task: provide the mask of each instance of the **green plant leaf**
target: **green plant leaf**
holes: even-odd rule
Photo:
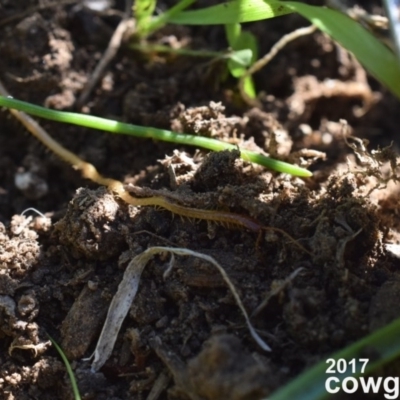
[[[145,32],[149,23],[150,23],[151,17],[155,9],[156,4],[156,0],[136,0],[132,8],[136,20],[137,32]]]
[[[230,46],[234,51],[228,61],[228,68],[233,77],[239,78],[245,73],[247,67],[253,63],[257,56],[257,40],[251,32],[243,31],[240,24],[236,23],[237,24],[226,24],[225,27],[226,35]]]
[[[294,11],[278,1],[272,0],[233,0],[231,1],[202,9],[191,11],[186,11],[174,16],[169,22],[177,24],[192,25],[220,25],[247,22],[271,18],[291,13]]]
[[[249,49],[245,49],[241,50],[235,51],[229,54],[229,59],[233,61],[238,65],[242,66],[243,67],[248,67],[253,61],[253,51]]]
[[[230,48],[234,49],[235,44],[239,37],[242,31],[241,25],[238,23],[228,23],[230,24],[225,24],[225,33],[227,38],[228,44],[232,47]]]
[[[326,33],[348,50],[353,53],[363,66],[377,79],[400,98],[400,65],[396,56],[391,51],[369,32],[358,23],[347,16],[337,11],[323,7],[313,6],[297,2],[284,2],[285,6],[297,12],[309,20],[325,33]]]
[[[230,46],[234,51],[229,58],[227,65],[231,75],[237,78],[241,77],[246,71],[248,66],[249,66],[257,59],[257,40],[254,35],[246,31],[242,31],[242,26],[238,23],[233,24],[226,24],[225,27],[226,35]],[[245,80],[244,89],[249,97],[254,98],[256,94],[252,78],[249,77]]]

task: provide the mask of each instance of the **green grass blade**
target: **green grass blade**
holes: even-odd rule
[[[157,17],[154,18],[149,24],[146,30],[147,34],[151,34],[165,25],[170,22],[171,18],[172,18],[176,15],[180,15],[182,11],[188,7],[197,0],[181,0],[176,4],[172,7]]]
[[[50,335],[47,334],[47,335],[59,354],[63,361],[65,365],[71,384],[75,400],[81,400],[81,396],[80,395],[78,386],[75,377],[74,373],[68,359],[62,350]]]
[[[228,67],[232,75],[236,78],[242,76],[250,65],[255,62],[258,56],[258,48],[257,41],[254,35],[247,31],[243,31],[240,24],[225,24],[225,30],[229,45],[231,49],[237,52],[235,57],[231,57],[228,62]]]
[[[212,25],[240,23],[253,21],[271,18],[291,13],[293,11],[278,1],[272,0],[231,0],[231,1],[217,5],[192,11],[186,11],[178,14],[169,20],[169,23],[189,25]]]
[[[367,354],[373,354],[373,359],[370,359],[365,370],[364,374],[370,373],[385,364],[391,361],[400,355],[400,319],[398,319],[381,329],[358,341],[352,345],[326,358],[341,359],[346,359],[347,365],[350,360],[354,359],[358,360],[368,358]],[[357,376],[361,374],[352,374],[349,366],[344,374],[327,374],[328,363],[324,360],[298,377],[268,398],[268,400],[285,400],[289,399],[302,400],[321,400],[329,397],[329,393],[325,390],[325,382],[328,377],[335,376],[342,380],[347,376]],[[360,371],[358,366],[355,371]]]
[[[144,127],[120,122],[90,115],[52,110],[8,97],[0,96],[0,106],[14,109],[25,112],[32,115],[55,121],[77,125],[118,134],[122,134],[170,142],[199,147],[214,151],[230,150],[237,149],[237,146],[214,139],[198,136],[178,133],[170,131],[148,127]],[[247,161],[253,162],[274,170],[296,176],[305,177],[313,176],[311,172],[303,168],[264,156],[260,154],[246,150],[240,149],[241,158]]]
[[[358,23],[347,16],[337,11],[323,7],[313,6],[297,2],[285,2],[283,3],[309,20],[320,29],[326,33],[348,50],[353,53],[363,66],[377,79],[396,95],[400,99],[400,65],[395,55],[391,51],[369,32]]]

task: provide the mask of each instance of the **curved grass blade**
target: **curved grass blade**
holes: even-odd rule
[[[288,2],[284,1],[285,5],[309,20],[320,29],[326,33],[348,50],[353,53],[363,66],[377,79],[396,95],[400,99],[400,64],[394,54],[383,44],[369,32],[358,23],[347,16],[337,11],[323,7],[313,6],[297,2]]]
[[[370,359],[365,369],[364,374],[368,374],[385,364],[400,356],[400,318],[390,324],[360,340],[346,348],[325,359],[332,358],[336,360],[344,358],[347,362],[347,367],[349,361],[355,359],[357,360],[369,358],[367,354],[373,354],[373,360]],[[326,373],[329,364],[324,360],[298,377],[268,398],[268,400],[285,400],[289,399],[304,400],[321,400],[330,396],[325,387],[325,382],[327,378],[335,375]],[[347,376],[356,376],[361,374],[352,374],[350,366],[344,374],[336,375],[342,381]],[[360,371],[361,366],[357,364],[356,371]]]
[[[62,359],[66,368],[71,384],[74,397],[75,400],[81,400],[81,396],[80,395],[78,386],[75,377],[74,373],[68,359],[67,358],[63,351],[60,347],[51,336],[47,334],[50,340]]]

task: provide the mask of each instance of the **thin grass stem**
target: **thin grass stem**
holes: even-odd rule
[[[8,97],[0,96],[0,105],[5,107],[22,111],[35,116],[51,120],[109,132],[117,134],[122,134],[170,142],[199,147],[214,151],[231,150],[239,148],[235,145],[223,142],[215,139],[180,133],[148,127],[144,127],[90,115],[52,110]],[[311,172],[303,168],[281,161],[244,149],[240,149],[242,159],[258,164],[279,172],[301,177],[308,177],[313,176]]]

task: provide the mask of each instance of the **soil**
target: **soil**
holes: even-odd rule
[[[60,143],[97,167],[106,176],[154,191],[161,191],[173,201],[190,207],[234,212],[288,233],[296,242],[276,230],[266,230],[262,235],[240,228],[180,218],[158,208],[129,206],[106,190],[90,182],[43,147],[5,109],[0,112],[0,389],[3,399],[74,399],[65,366],[48,338],[48,333],[63,349],[73,367],[83,399],[260,400],[319,361],[399,317],[399,261],[385,246],[400,242],[398,187],[393,181],[386,183],[399,150],[398,129],[400,122],[399,101],[364,72],[354,59],[320,32],[296,40],[279,53],[270,64],[255,76],[256,87],[262,92],[260,107],[248,107],[239,97],[235,79],[226,77],[226,64],[205,59],[135,52],[125,43],[85,104],[77,109],[76,103],[120,19],[123,2],[119,0],[109,12],[97,13],[76,3],[25,11],[39,3],[34,0],[0,0],[0,79],[15,98],[62,110],[74,110],[142,125],[211,136],[307,166],[315,173],[310,179],[292,178],[239,160],[237,152],[208,153],[194,148],[111,134],[45,121],[39,122]],[[92,354],[112,298],[131,259],[151,246],[176,246],[209,255],[218,261],[232,280],[257,331],[273,350],[265,353],[251,337],[232,294],[217,271],[204,261],[191,257],[176,257],[175,266],[168,278],[163,278],[170,257],[155,257],[144,270],[137,295],[124,322],[109,360],[94,374],[85,358]],[[167,27],[152,36],[153,43],[188,44],[194,49],[221,50],[227,48],[222,27]],[[259,53],[264,54],[282,35],[307,24],[299,17],[294,15],[247,25],[259,39]],[[349,133],[371,143],[366,151],[362,141],[344,140],[342,119],[347,120]],[[372,1],[368,11],[383,12]],[[175,2],[160,2],[161,10]],[[200,0],[198,7],[212,3]]]

